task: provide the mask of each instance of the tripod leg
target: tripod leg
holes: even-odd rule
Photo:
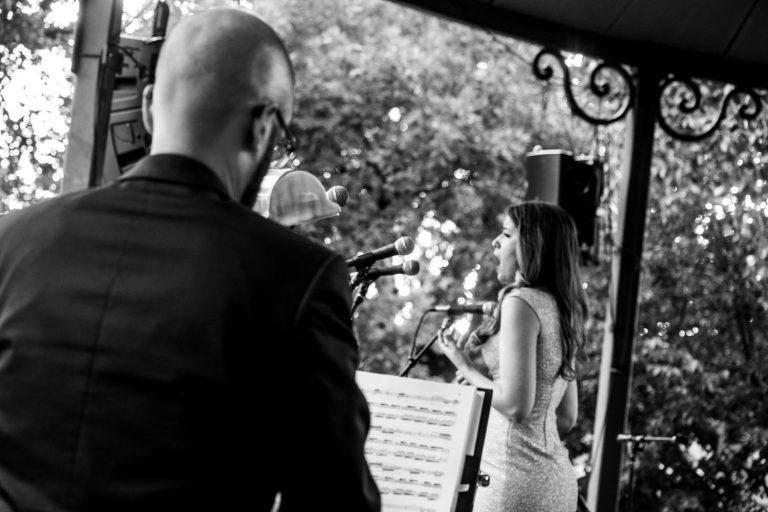
[[[578,495],[577,512],[591,512],[583,495],[579,491]]]

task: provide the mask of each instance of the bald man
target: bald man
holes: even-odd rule
[[[252,212],[253,203],[276,143],[290,136],[287,125],[293,114],[293,70],[283,44],[269,26],[246,11],[217,8],[185,19],[172,31],[160,54],[154,87],[146,90],[144,120],[153,137],[151,154],[113,184],[56,198],[0,218],[0,511],[271,511],[278,495],[281,512],[321,510],[359,512],[380,510],[379,495],[364,456],[364,443],[369,427],[369,409],[354,379],[359,357],[350,324],[350,294],[346,264],[338,255]]]

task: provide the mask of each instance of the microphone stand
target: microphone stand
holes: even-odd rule
[[[373,280],[367,280],[366,278],[371,269],[372,265],[356,269],[356,274],[354,279],[350,281],[350,289],[354,290],[357,286],[361,286],[353,301],[351,309],[351,316],[354,320],[355,311],[363,302],[368,289]]]
[[[357,269],[355,279],[350,281],[350,288],[353,289],[362,283],[366,278],[372,267],[371,265]]]
[[[439,335],[435,334],[427,344],[422,347],[422,348],[415,357],[408,357],[408,364],[400,372],[399,376],[406,377],[409,371],[413,368],[420,357],[437,339]]]
[[[581,492],[578,492],[578,498],[577,511],[580,512],[591,512],[586,502],[586,501]]]
[[[363,281],[353,302],[351,310],[351,315],[354,320],[355,311],[364,300],[368,289],[373,280],[366,280]]]
[[[444,319],[442,324],[437,334],[434,335],[427,344],[423,346],[421,350],[414,357],[408,356],[408,363],[400,372],[399,376],[406,377],[408,373],[415,365],[418,360],[424,353],[438,338],[440,333],[446,330],[451,324],[453,319],[450,316]]]
[[[627,504],[625,508],[625,512],[631,512],[633,499],[634,478],[637,454],[643,450],[647,442],[678,442],[678,436],[666,437],[649,436],[643,435],[634,436],[623,434],[619,434],[616,441],[627,441],[630,446],[630,462]]]
[[[632,508],[634,482],[634,478],[637,454],[645,448],[645,442],[642,435],[636,440],[634,439],[630,441],[630,464],[628,488],[629,486],[626,510],[627,512],[631,512]]]

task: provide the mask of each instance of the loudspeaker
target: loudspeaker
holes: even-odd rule
[[[574,220],[577,228],[579,245],[584,249],[595,245],[596,222],[596,211],[602,194],[603,182],[602,166],[591,159],[582,157],[574,158],[571,152],[563,150],[538,150],[526,154],[526,176],[528,187],[525,200],[539,200],[559,205],[569,213]]]

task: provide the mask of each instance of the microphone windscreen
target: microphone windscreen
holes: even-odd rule
[[[333,186],[325,192],[329,200],[341,206],[345,206],[348,201],[349,197],[348,191],[342,186]]]
[[[403,263],[402,267],[404,275],[415,275],[419,272],[420,268],[418,261],[410,260]]]
[[[404,236],[397,239],[394,244],[396,250],[398,255],[407,255],[411,253],[415,248],[415,244],[413,240],[409,237]]]

